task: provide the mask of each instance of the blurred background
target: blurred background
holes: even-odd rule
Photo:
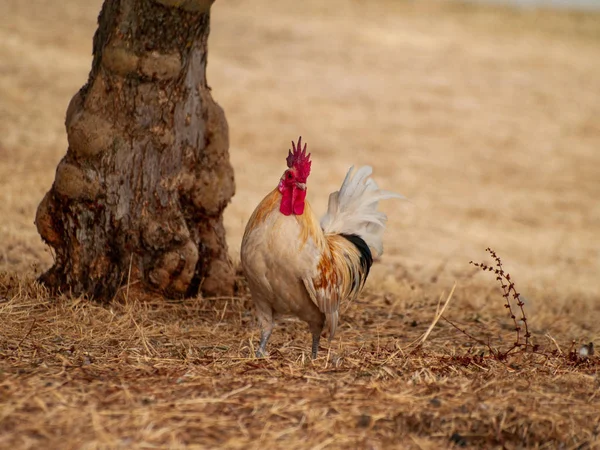
[[[313,171],[308,181],[308,198],[317,212],[324,213],[329,193],[337,189],[351,164],[371,164],[380,187],[407,195],[411,202],[388,201],[381,206],[390,215],[385,253],[370,282],[371,289],[393,290],[398,283],[472,283],[473,269],[467,262],[484,259],[486,246],[496,249],[528,298],[549,299],[568,308],[574,298],[600,304],[600,201],[600,17],[598,0],[545,0],[458,2],[370,0],[247,1],[219,0],[213,6],[207,77],[215,100],[224,107],[230,127],[230,152],[236,175],[237,194],[225,214],[231,257],[238,262],[241,238],[246,221],[261,198],[277,185],[291,140],[302,135],[313,155]],[[0,7],[0,269],[26,273],[47,268],[52,260],[33,224],[36,207],[54,179],[55,167],[67,148],[64,116],[69,100],[86,81],[91,62],[92,38],[102,1],[65,0],[61,2],[2,0]]]

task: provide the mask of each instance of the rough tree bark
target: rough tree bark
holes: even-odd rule
[[[53,185],[38,207],[36,222],[40,235],[55,251],[55,264],[41,279],[52,287],[105,299],[111,297],[128,279],[158,290],[169,296],[194,295],[199,291],[206,295],[226,295],[232,292],[234,275],[227,251],[221,214],[234,193],[233,171],[229,161],[227,123],[222,109],[213,101],[206,80],[207,45],[211,0],[105,0],[98,20],[99,26],[93,40],[93,63],[87,84],[72,98],[65,115],[69,146],[66,155],[58,165]]]

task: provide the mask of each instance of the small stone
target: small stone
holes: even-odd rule
[[[458,433],[454,433],[450,438],[450,442],[451,442],[460,447],[466,447],[467,445],[467,439]]]
[[[433,406],[436,407],[440,407],[441,405],[441,400],[439,398],[435,397],[436,398],[432,398],[429,403]]]
[[[594,346],[593,342],[590,342],[589,344],[581,346],[579,350],[579,357],[583,359],[586,359],[594,355]]]
[[[370,415],[364,414],[363,414],[358,418],[357,423],[357,427],[364,428],[369,427],[371,423],[372,419]]]

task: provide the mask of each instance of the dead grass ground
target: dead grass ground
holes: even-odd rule
[[[172,303],[134,296],[106,308],[68,297],[52,298],[32,283],[33,273],[51,262],[33,226],[34,209],[53,180],[55,166],[66,150],[63,114],[72,95],[85,81],[90,63],[91,39],[100,2],[1,1],[0,7],[0,269],[7,272],[0,281],[0,446],[20,448],[249,447],[342,448],[444,448],[456,432],[471,446],[563,448],[598,447],[598,358],[582,364],[568,357],[570,341],[598,343],[600,244],[600,59],[600,19],[599,15],[509,10],[442,3],[367,2],[334,0],[326,2],[219,1],[214,5],[208,80],[228,116],[238,192],[225,217],[233,259],[237,258],[242,229],[255,204],[278,180],[289,141],[301,133],[314,153],[309,198],[319,212],[351,164],[371,163],[381,186],[407,194],[413,204],[385,204],[391,220],[385,256],[373,274],[365,296],[344,314],[342,330],[332,345],[333,362],[324,354],[314,363],[306,360],[307,334],[302,325],[291,321],[273,335],[271,359],[259,361],[249,357],[256,338],[246,296],[209,302],[200,300]],[[525,298],[535,338],[547,355],[517,356],[506,362],[466,357],[468,339],[441,321],[421,353],[409,355],[405,349],[430,323],[440,293],[459,281],[447,316],[496,345],[507,346],[513,336],[493,280],[474,272],[467,261],[482,258],[487,245],[499,250]],[[554,345],[546,333],[555,338],[565,355],[551,354]]]
[[[339,339],[315,362],[308,360],[308,335],[303,324],[292,322],[276,330],[271,345],[271,358],[259,360],[252,357],[256,339],[247,297],[166,303],[162,298],[122,301],[108,308],[66,297],[51,299],[28,281],[4,278],[0,282],[0,319],[3,323],[0,429],[0,445],[5,448],[256,448],[444,448],[452,446],[523,448],[593,448],[598,442],[599,358],[580,362],[570,357],[565,346],[563,355],[551,353],[555,348],[550,340],[542,340],[542,354],[517,355],[503,363],[471,351],[453,329],[442,322],[430,336],[431,345],[414,354],[407,347],[427,326],[425,309],[433,312],[436,304],[420,289],[400,291],[403,301],[371,293],[348,309]],[[487,318],[478,320],[496,344],[507,333]]]

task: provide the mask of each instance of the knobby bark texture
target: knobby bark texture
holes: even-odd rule
[[[222,109],[213,101],[206,79],[207,49],[211,0],[105,0],[93,44],[94,57],[88,83],[71,99],[66,116],[69,149],[57,168],[54,184],[38,207],[36,222],[40,235],[54,249],[55,264],[41,279],[51,287],[105,299],[110,298],[127,282],[155,289],[169,296],[228,295],[233,291],[234,272],[228,256],[222,214],[234,192],[233,171],[229,161],[227,123]]]

